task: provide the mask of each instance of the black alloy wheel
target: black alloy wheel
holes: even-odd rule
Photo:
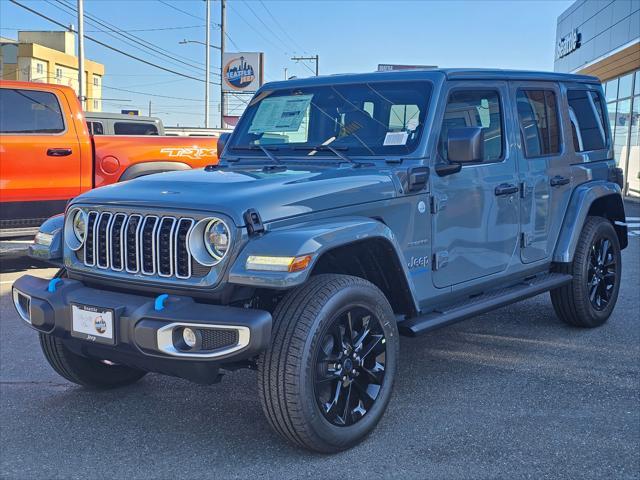
[[[585,222],[576,246],[572,262],[557,264],[554,267],[557,272],[569,274],[572,278],[570,282],[550,292],[553,306],[558,318],[571,325],[586,328],[593,328],[604,324],[612,313],[616,304],[621,282],[622,260],[619,240],[613,224],[606,218],[590,215]]]
[[[355,307],[338,314],[325,331],[316,354],[316,368],[314,381],[316,401],[324,417],[335,426],[350,426],[362,419],[373,406],[380,393],[385,377],[386,351],[386,339],[380,322],[371,311],[364,307]]]
[[[590,251],[588,277],[589,299],[594,309],[601,311],[605,309],[611,300],[614,291],[616,279],[617,262],[614,253],[612,241],[605,237],[600,237],[595,239]]]

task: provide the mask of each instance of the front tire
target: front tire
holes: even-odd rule
[[[379,289],[369,282],[360,278],[343,275],[319,275],[312,278],[304,285],[286,295],[275,310],[271,347],[262,355],[259,364],[259,390],[262,406],[268,421],[277,433],[295,445],[318,452],[331,453],[347,449],[362,441],[375,427],[382,416],[390,399],[398,361],[399,340],[394,315],[388,301]]]
[[[592,328],[604,324],[610,316],[615,306],[619,291],[621,275],[621,252],[618,238],[612,223],[603,217],[592,216],[587,218],[581,233],[572,263],[563,265],[558,269],[563,273],[570,273],[573,277],[572,281],[566,285],[550,292],[552,303],[557,316],[566,323],[577,327]]]
[[[40,342],[42,351],[47,361],[58,374],[69,381],[85,387],[100,389],[105,389],[128,385],[137,381],[145,375],[144,371],[120,365],[110,365],[102,362],[77,355],[65,347],[61,339],[49,334],[39,333]]]

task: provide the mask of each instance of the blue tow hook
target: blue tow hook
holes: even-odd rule
[[[56,289],[57,284],[61,282],[63,280],[60,278],[52,278],[48,284],[47,290],[49,293],[53,293],[57,290]]]
[[[170,296],[167,294],[160,294],[155,300],[154,308],[156,311],[160,311],[164,309],[164,304],[165,300]]]

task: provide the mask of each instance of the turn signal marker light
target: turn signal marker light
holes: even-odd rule
[[[305,270],[310,264],[313,258],[313,255],[306,255],[295,257],[265,256],[252,255],[248,257],[245,265],[247,270],[269,271],[290,272],[295,272]]]

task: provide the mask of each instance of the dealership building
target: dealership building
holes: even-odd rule
[[[587,74],[599,77],[604,86],[614,144],[614,153],[619,166],[624,170],[626,182],[625,193],[635,196],[640,196],[640,89],[640,0],[576,0],[557,20],[554,70],[560,72]]]

